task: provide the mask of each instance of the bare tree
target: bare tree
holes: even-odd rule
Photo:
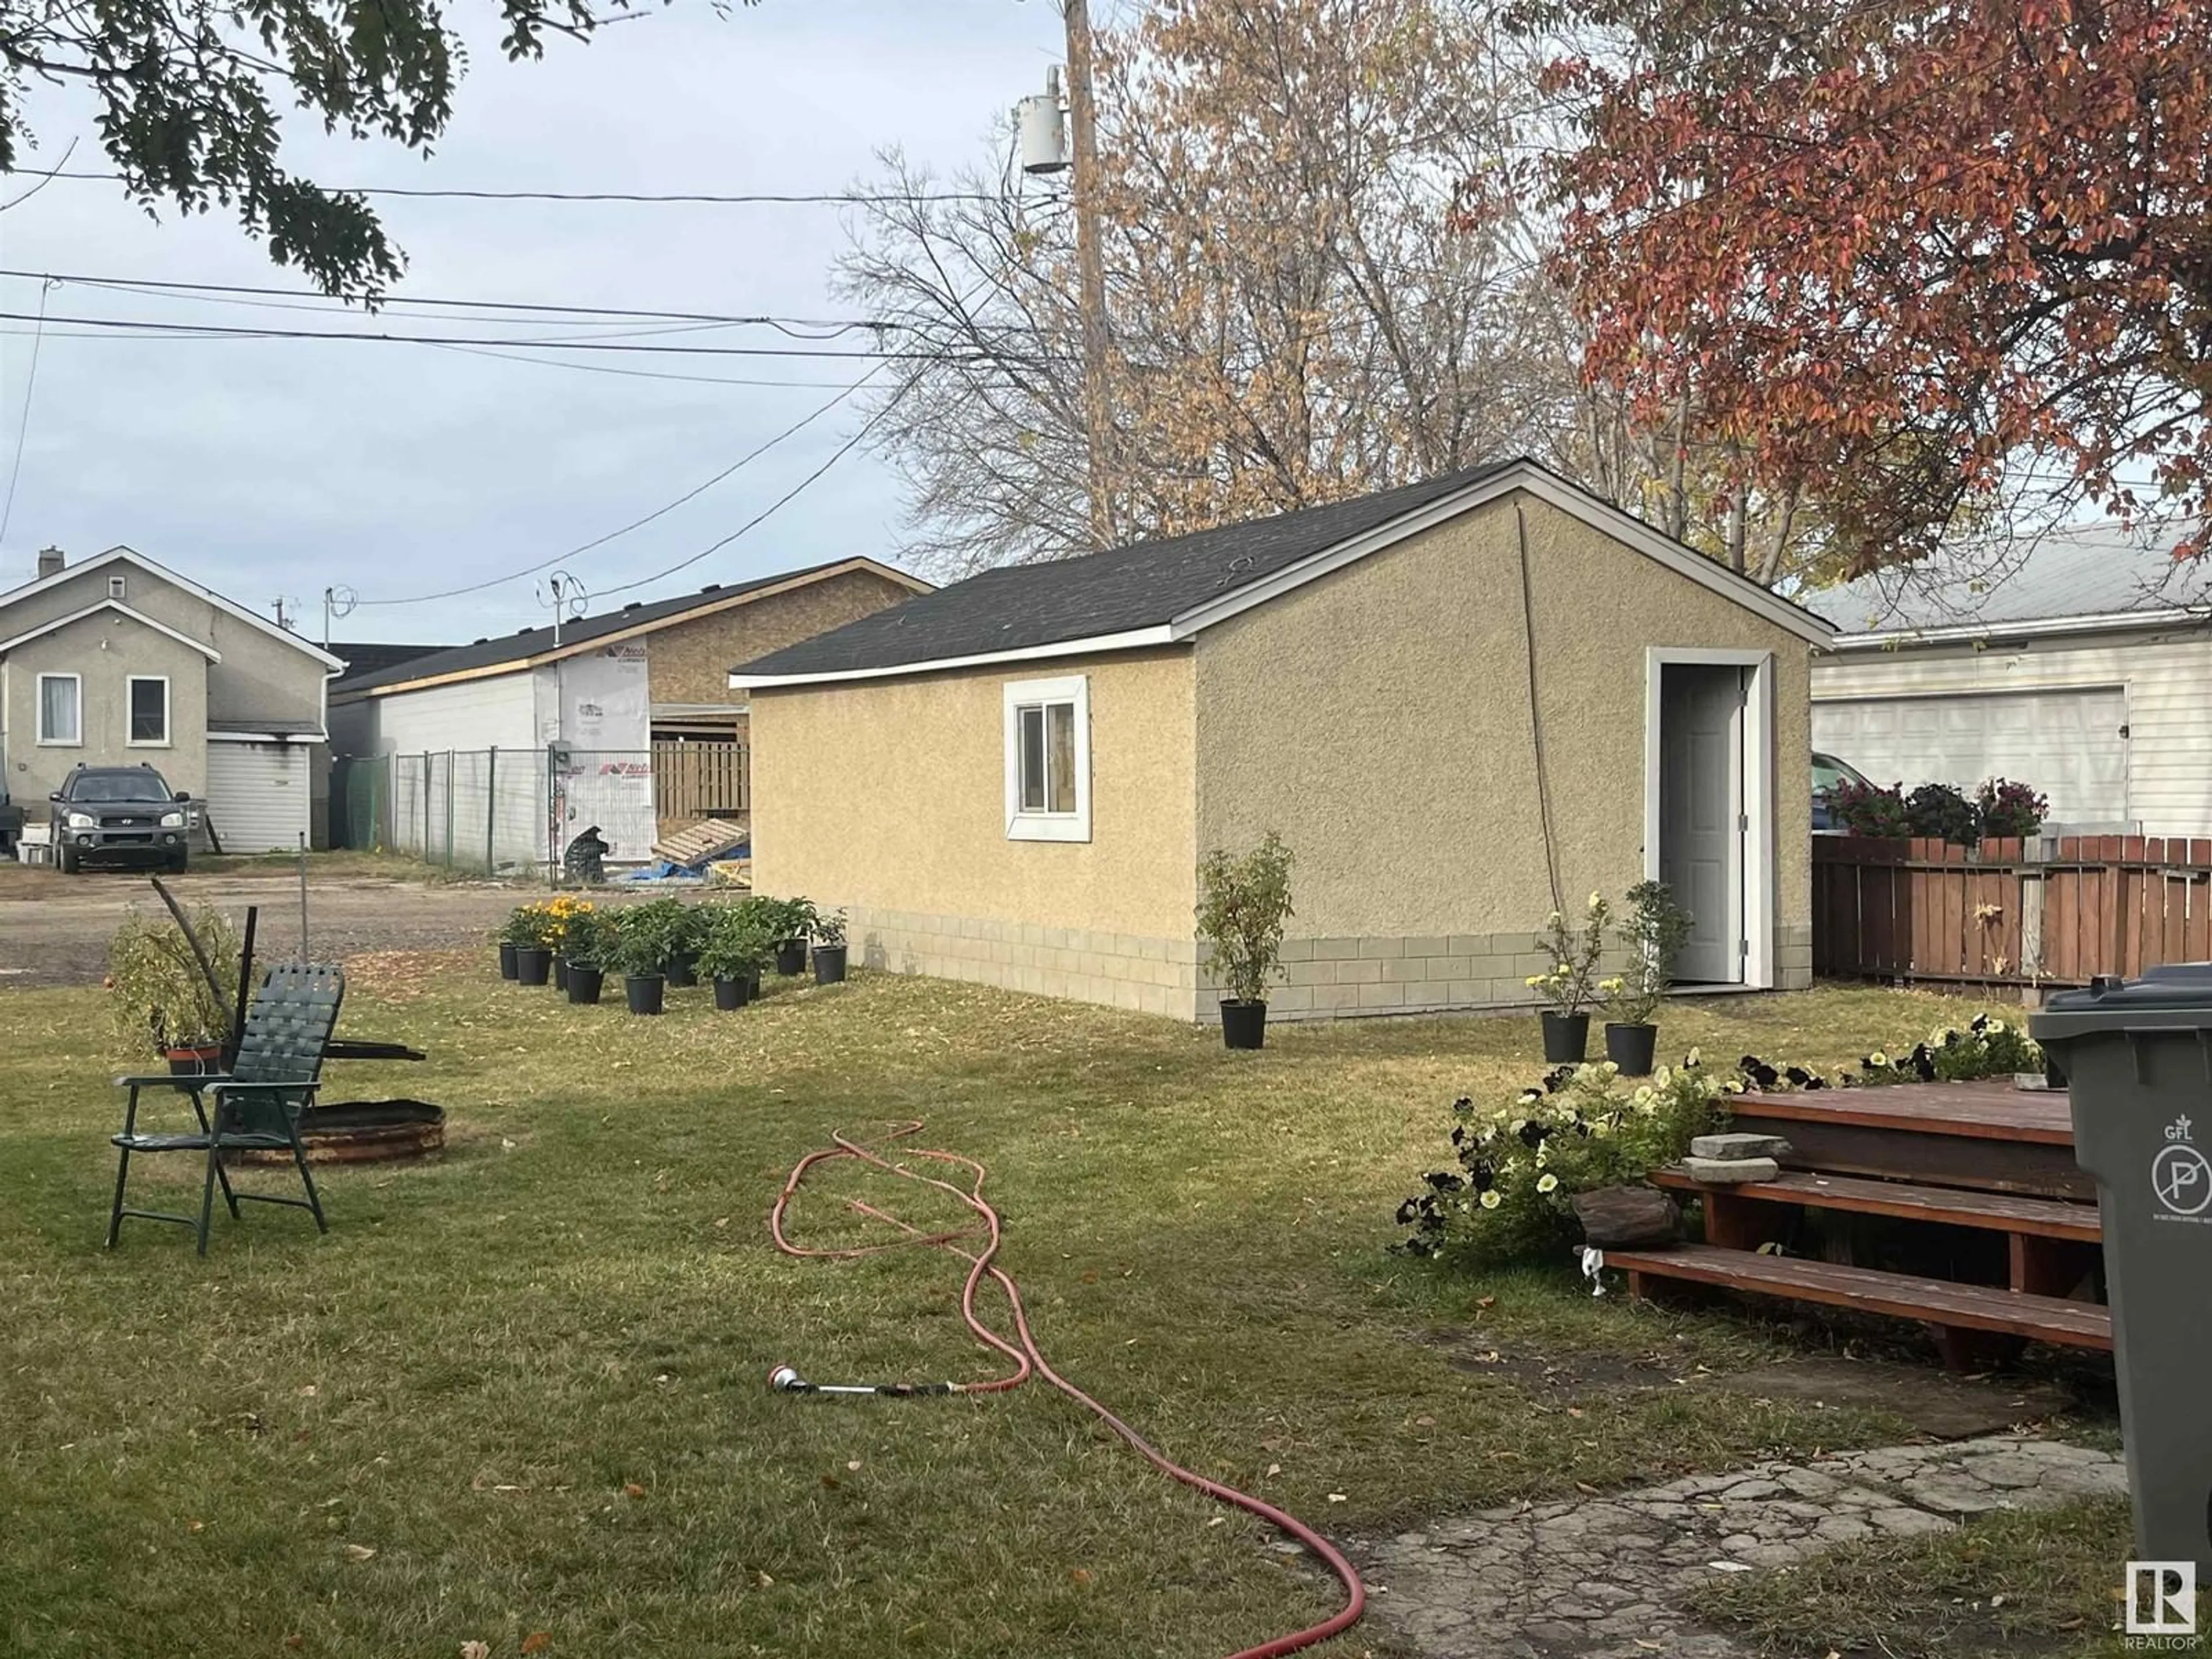
[[[1113,520],[1126,538],[1172,532],[1339,498],[1525,450],[1579,470],[1586,415],[1559,306],[1541,270],[1544,227],[1522,214],[1512,186],[1515,125],[1535,101],[1533,82],[1480,6],[1455,0],[1180,0],[1099,37],[1100,233],[1107,270]],[[923,203],[933,180],[892,155],[841,270],[844,291],[896,328],[899,345],[922,354],[884,394],[895,400],[876,438],[904,472],[920,558],[948,574],[1088,550],[1087,493],[1073,216],[1060,192],[1018,194],[974,172],[958,182],[986,200]]]

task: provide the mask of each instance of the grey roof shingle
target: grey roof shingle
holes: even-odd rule
[[[556,648],[550,623],[438,652],[333,682],[331,694],[342,695],[510,663],[520,663]],[[810,576],[849,562],[846,557],[793,570],[781,571],[737,584],[709,584],[696,592],[659,601],[630,604],[613,611],[562,623],[559,647],[564,649],[636,627],[679,617],[687,612],[762,588]],[[343,648],[333,646],[335,654],[343,655]]]
[[[390,668],[453,648],[445,644],[419,644],[343,641],[333,641],[328,647],[330,653],[344,662],[346,676],[364,678]]]
[[[2112,522],[2055,530],[2008,549],[1949,549],[1915,566],[1882,572],[1807,597],[1805,602],[1846,635],[2039,622],[2064,617],[2154,615],[2212,600],[2212,574],[2201,562],[2177,564],[2170,552],[2180,532],[2171,530],[2149,542]]]
[[[768,675],[835,673],[1036,647],[1162,624],[1194,606],[1387,523],[1519,462],[1510,459],[1320,507],[1059,561],[993,569],[747,663],[733,673]]]

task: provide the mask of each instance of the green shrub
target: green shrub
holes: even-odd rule
[[[1580,929],[1571,928],[1562,912],[1552,912],[1539,947],[1551,958],[1551,968],[1524,981],[1528,988],[1537,992],[1553,1011],[1569,1018],[1585,1010],[1597,991],[1597,974],[1612,911],[1602,894],[1594,891],[1589,896]]]
[[[588,906],[568,915],[563,925],[562,952],[570,966],[606,970],[617,949],[621,932],[616,915]]]
[[[670,960],[685,948],[684,942],[692,930],[691,907],[670,896],[630,906],[618,913],[617,945],[613,953],[616,965],[628,975],[642,976],[664,973]]]
[[[1218,848],[1208,853],[1198,866],[1200,896],[1195,910],[1197,936],[1211,947],[1212,971],[1229,999],[1245,1003],[1261,1002],[1278,969],[1285,922],[1293,915],[1289,879],[1293,856],[1275,831],[1269,830],[1255,849],[1238,856]]]
[[[151,920],[133,910],[111,938],[106,982],[116,1030],[131,1053],[216,1045],[227,1039],[229,1026],[223,1000],[208,983],[183,932],[170,917]],[[193,929],[227,993],[237,984],[241,945],[228,918],[211,907],[201,906],[191,916]]]
[[[772,919],[763,912],[757,902],[747,901],[737,904],[702,908],[706,927],[697,957],[698,972],[712,979],[732,981],[756,976],[773,957],[775,940],[768,924]]]

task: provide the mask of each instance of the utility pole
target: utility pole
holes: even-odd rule
[[[1111,490],[1112,422],[1106,382],[1107,356],[1106,300],[1098,221],[1098,168],[1091,33],[1086,0],[1063,0],[1069,109],[1073,143],[1072,204],[1075,216],[1082,342],[1091,535],[1094,550],[1110,547],[1115,541]]]

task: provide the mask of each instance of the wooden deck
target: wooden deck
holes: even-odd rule
[[[1607,1262],[1630,1273],[1632,1294],[1643,1295],[1661,1280],[1678,1280],[1923,1322],[1932,1328],[1948,1364],[1964,1369],[2004,1359],[2024,1340],[2109,1350],[2110,1314],[2092,1295],[2102,1240],[2094,1183],[2074,1162],[2069,1097],[2063,1091],[2022,1090],[2006,1080],[1743,1095],[1735,1102],[1734,1129],[1780,1136],[1791,1146],[1775,1179],[1733,1187],[1705,1187],[1678,1169],[1655,1172],[1653,1183],[1696,1200],[1703,1214],[1704,1243],[1607,1254]],[[1971,1283],[1759,1252],[1796,1246],[1805,1211],[1829,1211],[2002,1236],[2004,1284]],[[1854,1235],[1830,1229],[1831,1247]]]

